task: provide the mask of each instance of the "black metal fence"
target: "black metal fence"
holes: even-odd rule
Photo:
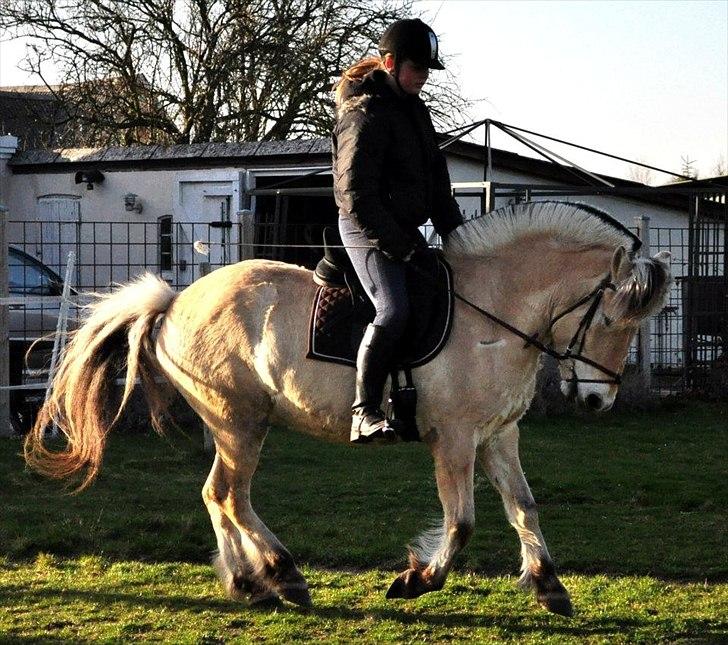
[[[228,222],[173,222],[170,216],[154,222],[46,221],[40,222],[12,221],[6,222],[6,235],[9,246],[9,294],[12,299],[9,309],[9,377],[11,421],[19,433],[27,429],[39,404],[43,398],[52,357],[53,337],[57,329],[61,305],[61,289],[70,255],[72,259],[69,278],[72,304],[68,317],[68,329],[78,327],[82,313],[81,307],[90,292],[106,292],[147,272],[158,274],[177,290],[186,287],[206,272],[252,255],[252,249],[241,247],[242,226]]]
[[[11,385],[43,378],[49,356],[47,351],[25,368],[18,359],[32,340],[54,332],[59,309],[58,286],[65,273],[68,254],[72,251],[76,259],[71,278],[72,287],[79,293],[106,291],[149,271],[161,276],[177,289],[183,289],[209,270],[250,257],[266,257],[290,261],[311,267],[320,256],[321,229],[326,222],[315,218],[285,221],[278,216],[259,217],[257,226],[231,222],[173,222],[171,217],[152,222],[120,222],[94,221],[45,222],[8,221],[7,236],[11,248],[10,267],[10,296],[35,297],[32,302],[11,305]],[[667,307],[650,322],[650,356],[655,388],[665,393],[694,388],[716,363],[726,360],[728,313],[725,228],[726,203],[712,202],[709,209],[700,210],[703,199],[697,201],[689,228],[650,228],[652,252],[670,250],[675,279]],[[78,324],[78,310],[71,310],[70,327]],[[640,358],[634,346],[628,359],[635,363]],[[425,234],[438,243],[431,229],[425,226]]]

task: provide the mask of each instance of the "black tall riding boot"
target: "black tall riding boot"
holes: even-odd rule
[[[355,443],[365,443],[377,439],[392,440],[396,438],[395,429],[381,410],[384,386],[392,363],[392,355],[398,339],[390,334],[386,328],[369,323],[357,353],[356,399],[352,407],[353,415],[350,440]]]

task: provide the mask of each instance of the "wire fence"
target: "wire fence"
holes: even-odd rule
[[[68,252],[74,252],[76,259],[73,281],[73,297],[77,300],[90,292],[107,292],[117,284],[127,282],[148,271],[163,277],[174,289],[183,289],[208,271],[244,259],[255,257],[283,260],[312,268],[322,255],[321,245],[323,224],[288,223],[283,233],[274,223],[264,221],[251,228],[235,222],[175,222],[170,217],[151,222],[69,221],[46,222],[11,221],[6,225],[10,248],[9,269],[10,295],[18,297],[18,303],[10,305],[10,384],[44,383],[51,354],[52,341],[40,343],[24,365],[23,357],[31,342],[55,332],[60,309],[60,290]],[[687,228],[651,228],[651,249],[669,251],[672,255],[672,268],[675,279],[666,308],[650,322],[650,355],[655,387],[663,392],[678,391],[685,388],[686,343],[685,336],[686,294],[691,230]],[[80,323],[80,310],[73,307],[68,317],[71,330]],[[422,228],[426,238],[435,246],[440,243],[430,226]],[[637,363],[639,356],[636,343],[630,350],[628,361]],[[723,240],[705,240],[719,246]]]

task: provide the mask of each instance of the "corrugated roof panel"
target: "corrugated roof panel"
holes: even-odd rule
[[[49,150],[33,149],[15,153],[9,163],[12,165],[35,164],[49,164],[54,162],[59,155],[58,151]]]
[[[140,161],[150,159],[154,154],[158,147],[154,144],[149,146],[133,146],[125,147],[119,146],[107,148],[103,158],[103,162],[114,161],[131,161],[138,160]]]
[[[285,141],[267,141],[261,142],[259,147],[256,152],[256,156],[282,155],[289,154],[304,154],[310,151],[312,140],[310,139],[301,140]]]
[[[236,143],[210,143],[202,156],[207,158],[212,157],[239,157],[254,156],[260,144],[259,142],[238,142]]]
[[[157,146],[151,159],[174,159],[193,158],[203,156],[206,149],[210,144],[206,143],[198,143],[196,144],[191,144],[161,145]]]
[[[56,163],[77,162],[88,162],[101,160],[104,156],[107,150],[106,148],[71,148],[58,151],[58,155],[55,160]]]
[[[313,140],[311,147],[309,151],[310,154],[322,154],[331,152],[331,140],[327,138],[319,138]]]
[[[182,144],[165,146],[158,145],[122,147],[66,149],[59,152],[40,150],[33,150],[15,153],[10,164],[17,166],[33,164],[98,162],[122,162],[193,159],[216,159],[289,155],[328,154],[331,148],[330,140],[326,138],[312,138],[288,141]]]

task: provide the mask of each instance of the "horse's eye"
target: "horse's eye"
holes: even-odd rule
[[[613,321],[612,320],[612,319],[605,315],[603,316],[604,320],[604,324],[606,328],[607,327],[611,325]]]

